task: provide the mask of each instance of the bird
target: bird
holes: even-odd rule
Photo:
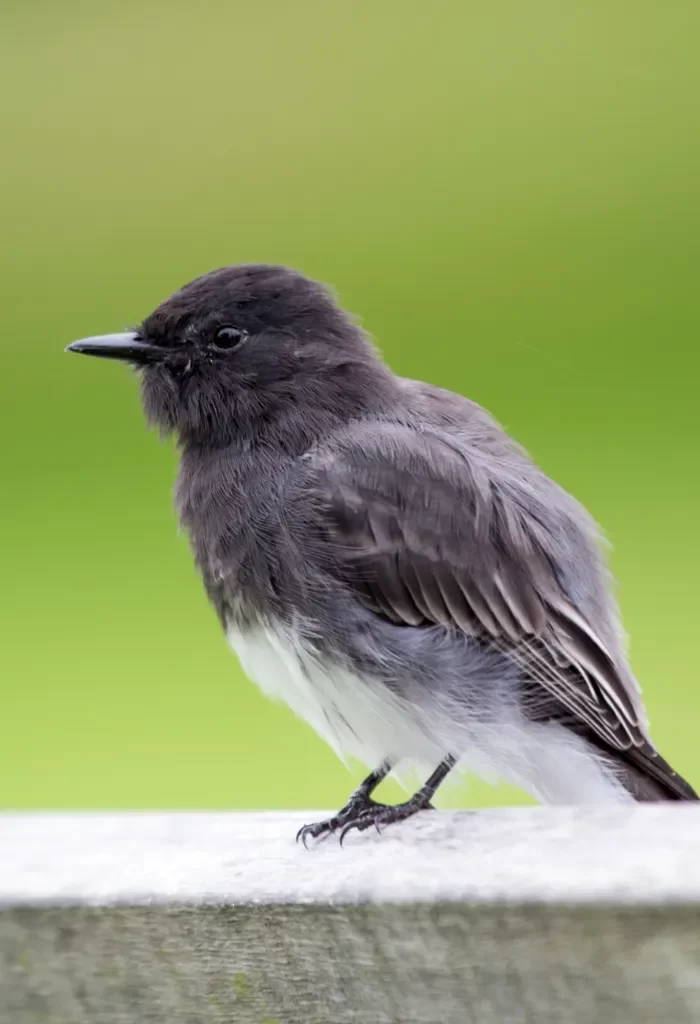
[[[628,663],[625,637],[600,529],[581,504],[553,481],[480,405],[459,394],[393,373],[358,320],[343,309],[333,290],[295,270],[270,264],[239,264],[204,273],[168,297],[133,330],[81,339],[67,346],[71,352],[124,361],[138,373],[145,420],[165,437],[174,436],[180,454],[174,501],[207,594],[244,671],[269,697],[283,701],[321,736],[343,761],[358,760],[371,771],[336,815],[305,825],[296,837],[306,842],[399,822],[430,808],[439,785],[454,771],[516,786],[543,804],[616,804],[699,799],[691,786],[663,759],[652,742],[641,691]],[[382,804],[372,795],[390,773],[405,779],[406,770],[421,772],[422,785],[402,803]]]

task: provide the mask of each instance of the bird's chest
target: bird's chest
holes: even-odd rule
[[[186,467],[181,473],[176,490],[176,503],[181,523],[186,530],[209,596],[223,620],[227,620],[235,608],[246,607],[263,610],[273,604],[279,591],[279,576],[284,563],[280,502],[273,483],[267,473],[248,471],[224,459],[198,466],[195,473]]]

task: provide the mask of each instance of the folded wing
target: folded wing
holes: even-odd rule
[[[600,597],[606,586],[594,538],[587,535],[585,513],[578,523],[575,504],[543,476],[518,480],[517,466],[486,464],[479,453],[441,434],[387,425],[361,437],[348,436],[335,448],[319,451],[312,457],[314,489],[326,535],[343,578],[368,609],[396,624],[417,628],[438,624],[493,642],[522,669],[523,677],[560,709],[570,723],[606,749],[622,752],[681,799],[693,791],[658,756],[649,740],[638,687],[620,652],[611,649],[603,634],[611,635],[611,624],[592,621],[606,613]],[[577,567],[560,563],[578,558],[586,562],[583,584],[567,587],[567,572],[574,573]]]

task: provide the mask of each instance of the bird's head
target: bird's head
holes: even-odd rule
[[[223,444],[249,432],[271,431],[281,438],[296,425],[308,434],[314,413],[353,416],[379,396],[388,377],[363,331],[337,304],[327,288],[297,272],[280,266],[242,265],[219,269],[193,280],[163,302],[133,332],[85,338],[68,346],[69,351],[126,361],[139,371],[144,408],[149,421],[165,433],[176,432],[183,443]]]

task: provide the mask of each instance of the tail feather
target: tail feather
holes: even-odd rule
[[[563,706],[550,695],[543,695],[542,688],[538,686],[534,695],[532,689],[526,691],[523,706],[533,721],[555,721],[569,729],[590,744],[606,761],[621,783],[637,802],[695,801],[700,798],[691,785],[685,781],[655,749],[649,740],[640,736],[641,743],[624,747],[608,742],[586,722]]]
[[[694,801],[700,799],[695,791],[649,744],[643,748],[632,748],[621,753],[620,780],[638,802],[682,801]]]

